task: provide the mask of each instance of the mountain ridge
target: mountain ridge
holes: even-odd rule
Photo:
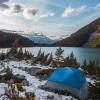
[[[55,46],[62,46],[75,47],[82,47],[87,41],[88,43],[89,37],[90,37],[92,33],[97,31],[100,25],[100,18],[99,18],[94,21],[85,26],[74,33],[69,37],[66,38],[56,42],[57,43],[52,44]]]

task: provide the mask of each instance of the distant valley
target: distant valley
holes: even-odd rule
[[[0,47],[3,48],[11,47],[13,42],[17,39],[18,39],[22,42],[22,46],[25,47],[40,46],[47,46],[47,47],[49,46],[54,47],[58,46],[69,47],[91,47],[93,48],[100,47],[100,18],[97,19],[89,24],[81,28],[81,29],[76,32],[72,34],[68,37],[66,37],[63,39],[52,39],[41,33],[32,32],[30,33],[24,34],[20,34],[23,33],[19,31],[19,32],[14,31],[0,30]]]

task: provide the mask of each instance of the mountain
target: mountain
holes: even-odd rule
[[[17,39],[19,39],[21,41],[22,45],[22,46],[27,47],[34,46],[34,43],[30,40],[20,35],[13,33],[5,32],[0,30],[0,48],[4,48],[11,47],[13,42]]]
[[[84,47],[95,47],[93,48],[98,47],[100,47],[100,25],[98,29],[96,32],[92,33],[90,37],[89,38],[88,43],[87,41],[84,45]]]
[[[95,43],[95,47],[99,47],[100,45],[100,33],[98,32],[100,29],[100,18],[97,19],[89,24],[85,26],[76,32],[71,35],[71,36],[56,42],[57,43],[52,44],[55,46],[61,46],[76,47],[80,47],[85,45],[85,47],[91,47],[91,45],[90,45],[87,43],[91,43],[91,44],[94,43]],[[93,38],[91,40],[91,42],[89,40],[91,36],[92,38],[93,33],[94,34],[96,35],[94,36],[98,38]],[[87,44],[89,45],[86,45],[86,42]]]
[[[50,45],[57,41],[58,40],[54,40],[40,33],[33,32],[31,33],[22,35],[24,36],[33,41],[35,41],[33,42],[41,45],[43,45],[41,44],[47,45],[45,44]]]

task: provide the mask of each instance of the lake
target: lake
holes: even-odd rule
[[[79,63],[80,62],[82,64],[85,58],[87,61],[94,60],[98,60],[98,61],[100,65],[100,48],[82,48],[68,47],[62,47],[63,50],[64,48],[64,52],[63,56],[66,57],[72,52],[73,52],[76,57]],[[41,49],[43,52],[47,53],[51,53],[52,51],[53,55],[54,55],[57,48],[58,47],[41,47]],[[40,47],[32,47],[28,48],[23,48],[31,52],[35,55],[37,54],[40,48]],[[6,49],[0,49],[0,52],[2,52],[2,50],[5,52],[8,50]]]

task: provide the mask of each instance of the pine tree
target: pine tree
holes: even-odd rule
[[[23,55],[23,52],[22,47],[20,47],[18,53],[18,54]]]
[[[81,68],[83,69],[86,74],[87,72],[87,67],[88,63],[87,65],[87,60],[85,59]]]
[[[52,52],[47,60],[46,65],[52,64],[50,63],[53,61],[53,57]]]
[[[80,66],[80,65],[77,61],[76,56],[75,58],[73,51],[69,56],[65,58],[64,62],[65,64],[63,65],[67,66],[76,67],[76,68]]]
[[[86,69],[88,73],[88,74],[93,75],[97,74],[95,72],[95,68],[96,62],[94,61],[90,61],[86,68]]]
[[[45,56],[44,52],[42,52],[38,58],[38,62],[41,64],[42,64],[42,60],[43,60]]]
[[[60,47],[56,50],[55,55],[55,61],[57,64],[61,64],[64,60],[63,55],[64,50]]]
[[[44,56],[42,60],[41,59],[41,64],[44,65],[45,65],[48,59],[49,53],[45,55]]]
[[[37,56],[39,58],[41,54],[41,47],[40,49]]]
[[[87,65],[87,63],[86,58],[83,63],[83,67],[86,67]]]
[[[74,59],[74,54],[73,51],[70,55],[70,58]]]
[[[22,47],[20,47],[18,52],[17,55],[18,59],[22,59],[23,57],[23,52]]]

